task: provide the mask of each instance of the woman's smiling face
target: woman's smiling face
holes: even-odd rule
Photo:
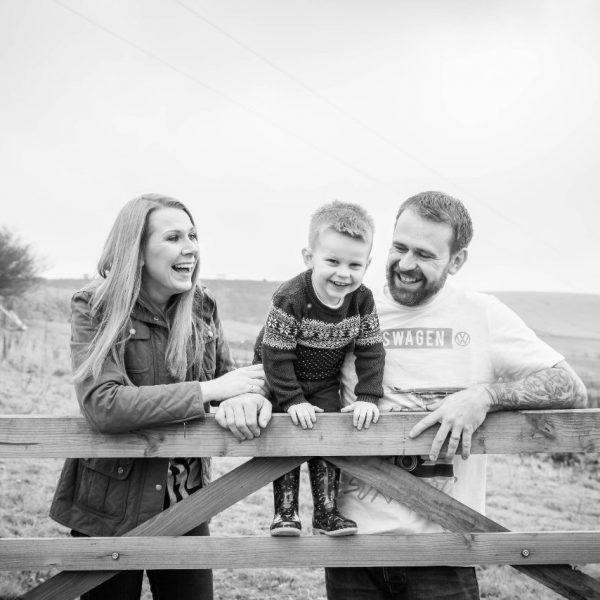
[[[196,230],[188,215],[185,211],[174,208],[161,208],[153,211],[149,216],[148,233],[144,245],[143,254],[142,287],[145,293],[154,303],[163,308],[172,296],[190,290],[194,283],[193,275],[198,259],[198,244]]]

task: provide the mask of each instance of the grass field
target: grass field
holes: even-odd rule
[[[488,482],[488,515],[514,531],[598,529],[600,513],[600,480],[598,466],[593,460],[572,464],[559,464],[545,456],[490,456]],[[68,326],[65,322],[31,322],[29,331],[6,338],[0,348],[0,414],[33,414],[78,415],[78,408],[69,379]],[[49,537],[66,535],[66,530],[48,519],[47,512],[62,461],[47,459],[41,460],[0,461],[0,537]],[[215,597],[222,600],[305,599],[317,600],[325,598],[322,569],[256,569],[215,571]],[[266,535],[271,517],[271,489],[266,487],[219,515],[212,522],[212,534],[225,536],[248,535]],[[550,599],[558,596],[508,567],[478,568],[482,597],[493,599]],[[571,363],[583,374],[588,386],[597,391],[600,355],[594,345],[586,346],[576,337],[555,338],[569,350],[562,349]],[[0,600],[17,597],[49,576],[48,572],[0,572]],[[225,326],[228,335],[241,344],[252,337],[258,326],[226,321]],[[310,497],[306,473],[303,469],[301,509],[306,535],[310,534]],[[215,477],[240,464],[240,459],[221,458],[215,460]],[[597,577],[600,570],[595,566],[584,569]],[[144,598],[150,597],[146,588]]]

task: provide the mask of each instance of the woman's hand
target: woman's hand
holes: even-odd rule
[[[234,370],[227,373],[213,380],[209,381],[201,382],[201,385],[204,401],[220,401],[235,397],[244,394],[259,394],[266,397],[267,391],[264,370],[262,364],[256,364]]]
[[[264,397],[258,394],[244,394],[228,399],[221,402],[215,414],[215,420],[222,427],[231,431],[235,437],[241,441],[251,439],[260,436],[260,429],[266,427],[271,417],[272,409],[271,403]]]

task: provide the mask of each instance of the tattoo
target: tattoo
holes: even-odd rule
[[[541,370],[519,381],[486,385],[492,400],[491,410],[512,409],[550,409],[583,408],[587,405],[587,393],[585,387],[579,378],[569,370],[559,367],[554,367]]]

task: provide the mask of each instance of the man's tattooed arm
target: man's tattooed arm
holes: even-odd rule
[[[488,384],[484,386],[491,398],[490,411],[505,410],[583,408],[587,407],[587,392],[583,383],[566,361],[562,361],[553,367],[541,370],[518,381],[492,384]]]
[[[462,447],[461,456],[466,459],[470,454],[472,435],[484,421],[488,412],[503,410],[584,408],[587,406],[587,393],[584,385],[572,369],[564,360],[552,367],[541,370],[518,381],[505,383],[475,385],[451,394],[427,407],[431,412],[417,423],[408,434],[413,438],[438,422],[440,427],[434,438],[429,455],[430,460],[436,460],[446,439],[450,436],[445,456],[450,459],[455,455],[460,439]]]

